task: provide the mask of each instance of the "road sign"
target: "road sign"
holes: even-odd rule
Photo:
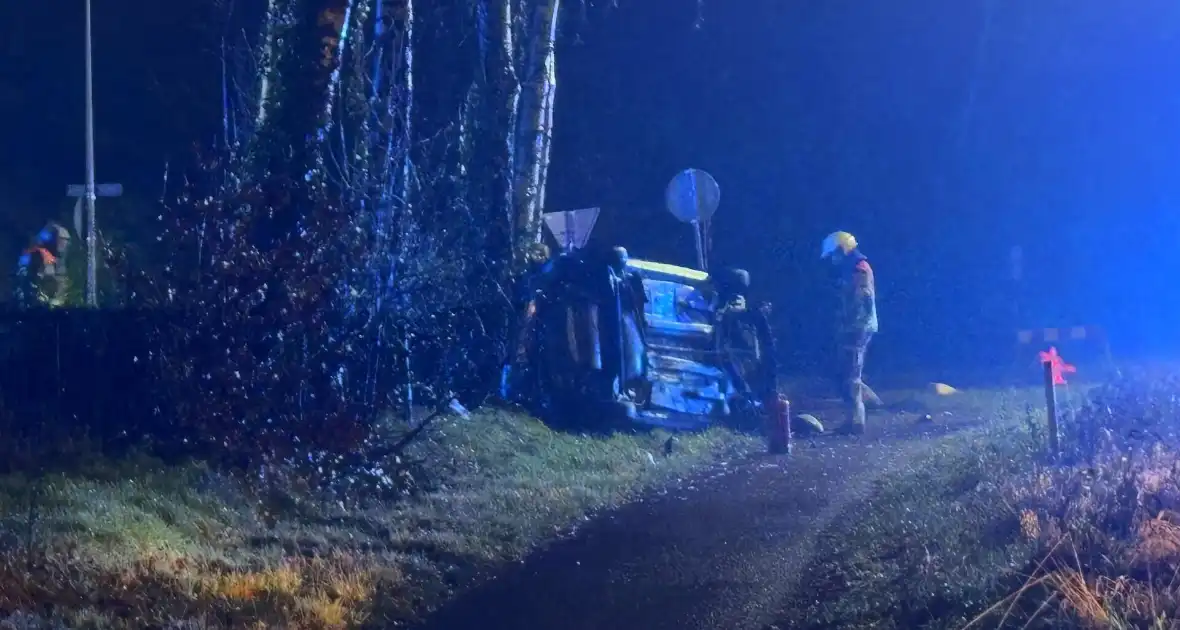
[[[118,197],[122,195],[123,191],[122,183],[106,183],[96,185],[95,190],[96,197]],[[69,185],[67,188],[67,196],[81,198],[86,196],[86,185]]]
[[[67,188],[67,196],[79,199],[75,204],[73,221],[76,234],[82,235],[84,226],[83,220],[84,208],[84,201],[86,190],[86,185],[69,185]],[[118,197],[122,195],[123,191],[122,183],[106,183],[96,185],[95,190],[96,197]]]
[[[593,207],[573,210],[547,213],[543,215],[544,224],[562,248],[566,250],[580,249],[585,246],[593,229],[600,212],[600,207]]]
[[[86,205],[90,205],[93,211],[93,204],[85,203],[87,195],[87,185],[67,185],[67,196],[77,198],[74,210],[74,221],[75,233],[79,235],[83,234],[83,228],[86,227],[87,267],[87,304],[91,307],[97,307],[97,267],[96,219],[93,213],[90,214],[90,225],[84,225],[84,209]],[[94,188],[94,197],[118,197],[122,195],[124,189],[120,183],[97,184]],[[88,174],[94,170],[89,167]]]
[[[720,199],[720,188],[715,179],[708,173],[700,169],[690,168],[679,173],[669,183],[666,190],[666,208],[679,220],[686,223],[696,223],[708,221],[717,210]]]
[[[667,208],[671,214],[681,221],[692,225],[694,230],[698,264],[701,270],[707,270],[706,234],[709,220],[718,209],[720,198],[720,189],[715,179],[708,173],[699,169],[691,168],[678,173],[667,185],[665,198]]]

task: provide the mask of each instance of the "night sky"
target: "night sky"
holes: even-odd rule
[[[1167,0],[1115,3],[1092,0],[706,0],[699,29],[695,0],[619,0],[620,7],[566,20],[559,58],[556,132],[548,210],[603,206],[597,237],[626,245],[634,255],[690,263],[694,255],[689,228],[679,225],[662,209],[664,185],[677,171],[692,166],[710,171],[722,186],[722,204],[714,225],[714,263],[748,267],[758,295],[775,301],[781,334],[795,362],[807,363],[824,352],[822,312],[812,303],[827,277],[817,258],[820,239],[835,228],[858,235],[878,274],[882,328],[875,356],[891,366],[971,353],[1010,339],[1013,326],[1106,324],[1129,351],[1177,342],[1175,267],[1180,185],[1180,6]],[[95,0],[96,110],[98,180],[124,182],[129,198],[102,206],[106,222],[133,229],[150,221],[165,161],[214,138],[220,101],[216,45],[222,30],[208,1]],[[20,2],[3,26],[0,111],[9,122],[7,149],[0,156],[1,243],[13,252],[44,219],[69,210],[63,189],[84,176],[82,2]],[[1026,287],[1015,293],[1008,282],[1010,247],[1026,248]],[[980,45],[989,5],[992,18],[984,46]],[[1023,315],[1015,322],[1011,307],[1017,296]]]

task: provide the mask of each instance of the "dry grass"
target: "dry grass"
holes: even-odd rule
[[[1042,557],[1029,572],[1027,584],[1009,597],[1018,610],[1023,609],[1026,615],[1010,615],[1012,624],[1064,624],[1096,630],[1120,630],[1134,628],[1171,628],[1180,626],[1180,517],[1175,511],[1180,493],[1180,453],[1157,446],[1150,452],[1128,457],[1126,453],[1108,453],[1092,466],[1046,469],[1023,477],[1033,483],[1013,484],[1009,496],[1038,526],[1037,539]]]
[[[1180,441],[1176,440],[1180,421],[1176,406],[1178,382],[1157,378],[1126,383],[1103,392],[1102,404],[1094,406],[1088,419],[1100,421],[1096,439],[1077,451],[1089,456],[1073,466],[1037,466],[1007,481],[1006,499],[1030,521],[1035,521],[1040,560],[1028,569],[1028,582],[1011,597],[1025,615],[1013,615],[1010,624],[1053,624],[1096,629],[1161,628],[1180,627],[1180,473]],[[1036,581],[1038,588],[1026,587]]]
[[[80,473],[39,478],[0,477],[0,615],[21,611],[9,622],[28,620],[27,613],[68,627],[134,628],[188,621],[195,627],[319,629],[385,626],[391,619],[412,617],[472,581],[480,571],[523,555],[536,545],[569,530],[593,511],[626,502],[644,489],[676,479],[700,467],[754,446],[753,439],[722,431],[682,437],[672,455],[663,455],[665,435],[659,433],[594,437],[556,433],[536,421],[508,412],[488,411],[468,419],[448,418],[407,456],[428,460],[439,475],[432,489],[396,502],[374,502],[353,510],[288,489],[279,496],[199,465],[170,469],[148,459],[114,462],[97,460]]]
[[[1076,628],[1111,630],[1180,628],[1180,421],[1177,404],[1180,382],[1150,380],[1125,384],[1104,393],[1102,403],[1064,423],[1066,451],[1082,457],[1065,463],[1048,463],[1039,456],[1044,432],[1019,418],[1018,407],[996,414],[1001,420],[982,432],[947,439],[930,459],[881,484],[871,504],[888,509],[861,510],[862,518],[828,533],[822,562],[814,568],[815,581],[805,586],[778,627],[805,628],[887,628],[1006,629]],[[1086,412],[1102,423],[1086,439],[1082,430]]]

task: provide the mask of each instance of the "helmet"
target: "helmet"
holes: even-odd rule
[[[843,231],[837,231],[830,234],[824,238],[821,248],[821,258],[827,258],[831,256],[838,250],[846,254],[858,246],[856,238],[850,233]]]
[[[70,239],[69,231],[66,228],[55,222],[49,222],[38,234],[37,238],[40,243],[51,243],[58,239]]]

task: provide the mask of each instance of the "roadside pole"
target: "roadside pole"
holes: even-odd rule
[[[97,307],[96,269],[95,182],[93,84],[92,21],[91,0],[85,0],[85,116],[86,180],[84,191],[88,220],[86,236],[87,250],[87,305],[92,308]]]
[[[118,183],[93,184],[93,171],[90,167],[87,172],[91,183],[70,185],[67,188],[67,196],[77,198],[74,210],[74,227],[76,234],[86,233],[87,268],[86,302],[88,307],[97,308],[97,236],[95,202],[96,197],[120,197],[124,188]],[[87,211],[83,214],[83,202]]]

